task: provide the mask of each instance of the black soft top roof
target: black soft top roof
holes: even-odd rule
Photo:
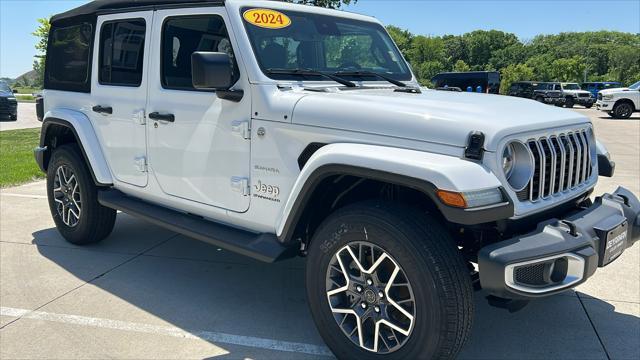
[[[101,13],[113,11],[125,11],[130,8],[150,7],[161,6],[182,6],[197,5],[201,4],[205,5],[209,3],[213,5],[220,5],[224,4],[224,0],[95,0],[86,4],[60,14],[55,15],[51,19],[51,23],[59,22],[76,18],[95,17],[97,13]]]

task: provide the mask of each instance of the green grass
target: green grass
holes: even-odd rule
[[[13,90],[17,90],[18,93],[23,94],[33,94],[33,93],[41,91],[42,90],[38,88],[26,87],[19,86],[15,87],[12,87]]]
[[[35,97],[31,95],[15,95],[17,101],[22,102],[35,102]]]
[[[40,128],[36,129],[10,130],[0,132],[0,187],[14,186],[38,179],[44,178],[45,174],[41,172],[34,159],[33,150],[39,144]]]

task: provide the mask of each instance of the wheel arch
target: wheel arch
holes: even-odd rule
[[[80,149],[84,160],[96,185],[103,186],[111,185],[113,181],[110,169],[102,151],[101,147],[90,121],[85,114],[75,111],[63,109],[49,111],[45,116],[42,126],[40,138],[40,149],[46,149],[38,160],[41,170],[46,171],[51,157],[52,151],[57,147],[64,144],[76,143]]]
[[[479,223],[488,222],[513,215],[513,204],[495,211],[478,212],[472,217],[468,210],[454,208],[441,203],[435,194],[438,189],[453,191],[466,191],[500,186],[499,180],[480,164],[456,157],[411,150],[372,145],[350,144],[329,144],[316,150],[304,166],[284,207],[276,230],[279,240],[285,243],[298,239],[308,239],[319,224],[332,212],[344,206],[355,202],[376,199],[399,201],[420,207],[448,221],[461,224]]]
[[[632,111],[635,111],[633,112],[640,110],[640,109],[636,108],[635,104],[634,103],[631,99],[627,98],[623,98],[618,100],[617,100],[612,108],[612,110],[619,104],[623,103],[627,103],[628,104],[632,107]]]

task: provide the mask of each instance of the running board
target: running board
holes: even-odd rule
[[[149,203],[126,195],[118,190],[111,189],[98,191],[98,202],[104,206],[124,212],[132,216],[140,218],[183,235],[215,245],[230,251],[262,261],[270,263],[287,258],[292,257],[296,255],[295,247],[286,247],[279,242],[275,234],[256,234],[214,222],[205,220],[199,217]]]

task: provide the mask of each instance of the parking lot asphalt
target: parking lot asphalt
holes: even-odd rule
[[[24,103],[20,102],[18,105],[18,116],[16,121],[12,121],[8,118],[0,117],[0,131],[31,128],[36,128],[41,126],[41,122],[37,120],[35,108],[35,103]]]
[[[0,358],[92,358],[164,359],[171,358],[274,359],[323,359],[332,357],[316,331],[307,306],[304,285],[304,259],[296,259],[270,265],[261,263],[173,233],[120,213],[113,234],[101,244],[78,247],[65,242],[55,229],[48,210],[44,181],[0,190]],[[533,302],[517,313],[489,307],[482,292],[476,293],[476,315],[472,336],[459,357],[466,359],[640,359],[640,245],[636,245],[575,290]],[[600,178],[595,194],[613,190],[621,184],[640,196],[640,115],[625,121],[611,119],[594,110],[575,110],[593,118],[598,138],[606,144],[617,164],[616,174],[612,179]]]

